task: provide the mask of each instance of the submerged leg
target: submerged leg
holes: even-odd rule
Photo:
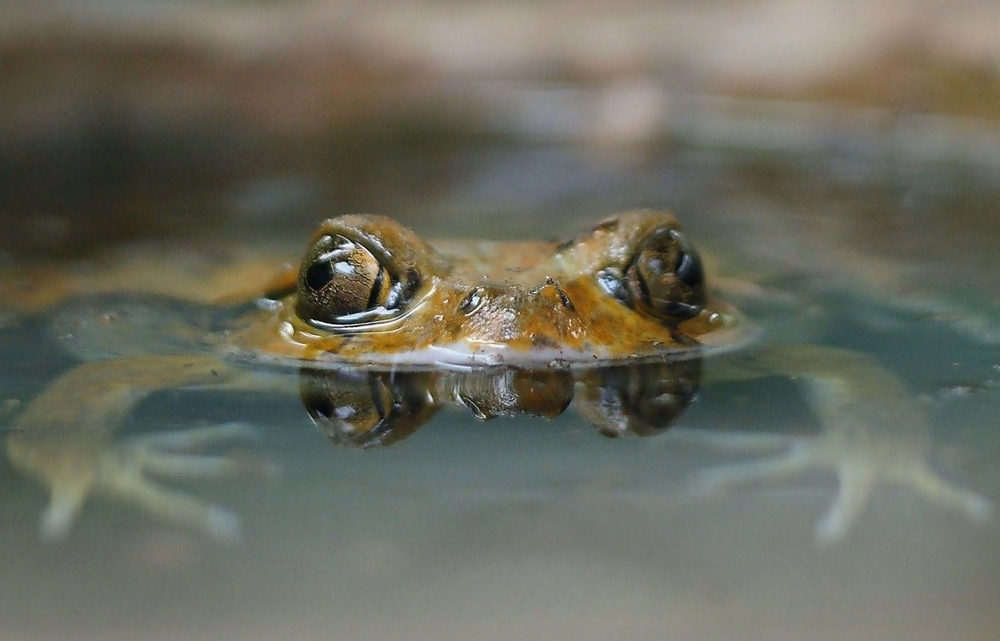
[[[693,482],[695,492],[702,494],[716,493],[730,487],[763,480],[786,478],[809,468],[813,461],[804,448],[796,448],[787,454],[768,458],[757,461],[724,465],[705,469],[697,473]]]
[[[818,543],[827,545],[842,540],[866,506],[877,481],[877,473],[871,466],[859,465],[848,462],[840,466],[838,473],[839,491],[825,515],[816,523],[815,534]]]
[[[936,504],[959,510],[976,523],[988,520],[994,507],[987,498],[946,481],[930,467],[929,460],[933,448],[932,431],[923,409],[901,382],[870,357],[841,349],[816,346],[776,346],[735,359],[719,370],[724,378],[745,379],[778,373],[790,376],[800,384],[822,429],[813,437],[786,437],[773,435],[717,434],[707,441],[721,443],[728,449],[751,449],[769,443],[792,443],[789,453],[753,462],[725,465],[701,471],[694,480],[694,489],[701,493],[761,480],[775,480],[812,468],[834,471],[838,478],[840,488],[830,508],[816,524],[816,541],[825,545],[843,539],[858,519],[878,483],[892,483],[912,488],[920,495]]]
[[[149,447],[178,452],[197,450],[227,441],[253,441],[258,439],[260,435],[259,431],[244,422],[229,422],[220,424],[191,429],[174,431],[168,431],[138,436],[134,438],[133,442]]]
[[[939,505],[960,511],[973,521],[984,522],[991,520],[994,506],[990,500],[976,493],[946,481],[931,469],[922,466],[905,476],[894,480],[911,486],[927,499]]]
[[[161,486],[146,476],[150,474],[172,479],[220,478],[245,473],[274,477],[276,467],[253,457],[224,454],[199,454],[199,450],[255,439],[258,433],[243,423],[230,423],[184,431],[145,435],[116,442],[113,436],[132,407],[149,392],[160,389],[199,385],[254,389],[274,387],[276,378],[255,377],[210,357],[147,356],[84,364],[64,375],[27,406],[15,422],[15,430],[7,439],[7,452],[14,466],[45,484],[51,492],[51,500],[42,517],[41,530],[47,539],[66,535],[90,494],[103,494],[126,500],[170,521],[196,528],[223,542],[239,539],[239,519],[227,510]]]
[[[50,488],[50,502],[42,516],[41,531],[46,539],[65,537],[90,494],[102,494],[126,500],[168,521],[201,530],[217,540],[231,543],[240,539],[239,518],[228,510],[174,490],[169,490],[149,478],[147,474],[180,480],[194,480],[229,477],[244,474],[274,477],[276,466],[251,457],[237,458],[227,455],[206,455],[172,452],[162,447],[163,443],[183,445],[185,450],[232,442],[235,434],[231,429],[205,428],[191,430],[191,441],[185,444],[183,431],[143,437],[101,447],[80,439],[78,433],[22,433],[13,435],[8,442],[8,452],[17,467],[40,480]]]
[[[238,515],[219,506],[205,502],[177,491],[166,489],[147,479],[140,474],[112,475],[105,488],[108,494],[124,499],[168,521],[201,530],[213,538],[225,543],[238,543],[241,539],[241,523]]]

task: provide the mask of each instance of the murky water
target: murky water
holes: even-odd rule
[[[995,249],[1000,223],[998,165],[974,154],[924,155],[864,128],[819,131],[793,139],[730,124],[747,135],[722,145],[706,126],[657,144],[628,150],[487,135],[380,142],[361,157],[313,151],[309,162],[255,166],[147,209],[153,231],[187,211],[215,212],[207,224],[175,226],[166,241],[132,234],[139,257],[190,248],[248,246],[272,254],[293,255],[319,217],[356,209],[392,214],[422,234],[503,237],[564,237],[616,210],[638,206],[670,207],[683,221],[716,270],[760,284],[759,290],[720,281],[766,330],[768,344],[812,343],[870,354],[905,383],[932,427],[912,445],[916,425],[865,433],[839,460],[841,477],[816,460],[781,477],[714,486],[738,465],[778,457],[831,434],[811,411],[806,392],[786,376],[725,381],[726,362],[707,359],[698,398],[665,434],[608,439],[572,411],[552,420],[519,417],[480,422],[465,410],[443,410],[413,434],[390,447],[363,450],[335,445],[313,424],[300,401],[298,372],[272,372],[272,393],[174,389],[153,394],[126,416],[117,441],[234,422],[254,426],[256,435],[209,448],[273,466],[218,480],[162,482],[240,518],[241,540],[225,543],[107,497],[91,498],[62,540],[41,537],[46,490],[7,464],[0,469],[0,630],[5,639],[361,639],[723,639],[991,639],[1000,623],[1000,525],[983,508],[1000,501],[1000,266]],[[0,363],[9,426],[27,402],[76,362],[47,324],[50,311],[10,312],[3,330]],[[883,463],[886,451],[915,460],[980,502],[959,510],[905,479],[876,483],[840,537],[824,537],[822,519],[859,477]],[[59,252],[90,260],[109,247]],[[12,271],[29,261],[12,253]]]

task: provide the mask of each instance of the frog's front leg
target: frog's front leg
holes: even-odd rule
[[[231,541],[239,537],[239,518],[225,509],[169,489],[148,478],[146,474],[168,478],[197,479],[229,475],[249,470],[266,472],[271,468],[258,462],[241,461],[223,456],[198,455],[193,452],[221,443],[245,439],[253,434],[246,426],[234,424],[132,438],[116,443],[112,437],[131,408],[144,396],[156,389],[208,384],[243,387],[249,382],[242,372],[208,357],[156,357],[148,356],[84,364],[64,375],[32,402],[18,418],[7,442],[7,452],[15,467],[46,485],[51,493],[51,501],[42,518],[42,535],[51,538],[65,535],[90,494],[100,494],[129,501],[168,520],[205,531],[217,539]]]
[[[710,468],[699,473],[694,484],[697,492],[710,492],[753,481],[784,478],[811,468],[831,469],[838,476],[839,490],[833,504],[817,524],[816,535],[819,543],[831,543],[843,539],[866,506],[874,488],[881,482],[911,487],[929,501],[961,512],[974,521],[986,521],[993,511],[989,499],[943,479],[929,464],[932,445],[931,428],[920,406],[900,382],[871,357],[849,351],[817,346],[774,346],[752,355],[738,358],[724,366],[723,378],[743,378],[778,373],[788,375],[801,384],[822,428],[819,436],[777,437],[773,435],[716,435],[713,439],[731,447],[772,447],[779,443],[789,447],[786,453],[756,461]]]

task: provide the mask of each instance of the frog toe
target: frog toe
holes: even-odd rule
[[[994,507],[992,501],[981,495],[944,479],[927,466],[914,467],[905,477],[896,480],[911,487],[928,500],[944,507],[956,510],[964,514],[972,521],[980,523],[989,522],[992,518]]]
[[[219,479],[236,476],[247,475],[257,476],[270,479],[278,476],[280,472],[275,464],[246,456],[200,455],[150,452],[143,455],[143,470],[160,478],[179,480],[202,480]]]
[[[877,480],[876,471],[873,467],[848,461],[838,467],[838,474],[839,489],[833,502],[827,511],[817,522],[815,528],[815,538],[817,543],[822,546],[832,545],[844,539],[868,503]]]
[[[716,494],[727,489],[760,481],[782,479],[798,473],[808,468],[813,463],[812,459],[803,448],[793,447],[789,453],[755,461],[714,466],[701,470],[696,474],[692,484],[693,493],[703,495]]]
[[[197,454],[193,452],[231,443],[260,441],[260,430],[243,423],[234,422],[186,430],[170,431],[136,437],[129,442],[140,454],[140,464],[144,470],[159,477],[186,480],[221,478],[246,474],[271,479],[280,476],[280,469],[276,464],[253,456],[236,454],[217,455]]]
[[[78,483],[73,483],[62,485],[55,485],[52,489],[49,503],[42,515],[40,522],[40,531],[43,539],[51,541],[59,540],[66,537],[86,501],[90,488]]]
[[[105,489],[108,494],[129,502],[169,522],[203,531],[214,539],[224,543],[238,543],[241,539],[242,526],[238,515],[220,506],[204,502],[199,499],[177,491],[164,488],[139,474],[124,474],[111,476]]]
[[[259,440],[261,435],[260,430],[246,423],[235,421],[195,428],[160,432],[133,437],[130,442],[145,448],[173,452],[187,452],[201,450],[222,444],[233,442],[255,442]]]

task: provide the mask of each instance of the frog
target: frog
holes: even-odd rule
[[[90,494],[103,494],[126,500],[170,521],[201,529],[217,539],[238,540],[239,516],[161,485],[150,476],[201,478],[235,473],[242,464],[226,456],[194,453],[199,448],[249,436],[245,425],[227,424],[116,441],[116,434],[138,401],[154,391],[200,386],[224,389],[266,389],[283,386],[289,377],[267,376],[269,370],[300,370],[300,393],[309,415],[336,443],[366,447],[388,445],[410,435],[442,405],[458,404],[482,419],[522,413],[554,417],[565,409],[576,394],[580,412],[608,436],[660,433],[672,423],[704,383],[701,360],[718,357],[724,365],[712,369],[715,381],[785,375],[798,383],[821,426],[820,434],[788,443],[786,452],[767,459],[704,470],[691,484],[700,493],[711,493],[757,480],[780,478],[814,467],[832,469],[840,480],[837,496],[815,529],[818,541],[835,542],[846,537],[878,483],[899,483],[978,522],[991,518],[990,500],[943,478],[930,466],[930,424],[922,408],[897,378],[870,356],[829,346],[767,343],[754,324],[714,291],[701,256],[674,215],[659,210],[631,210],[611,216],[568,241],[427,240],[385,215],[349,214],[322,221],[298,263],[283,267],[247,301],[227,296],[222,326],[193,325],[174,319],[156,293],[140,292],[113,305],[99,301],[85,313],[63,301],[71,312],[55,323],[67,343],[75,344],[82,362],[56,379],[14,417],[6,445],[13,466],[47,486],[52,497],[42,517],[42,533],[49,538],[65,537]],[[123,341],[120,321],[127,316],[142,339]]]

